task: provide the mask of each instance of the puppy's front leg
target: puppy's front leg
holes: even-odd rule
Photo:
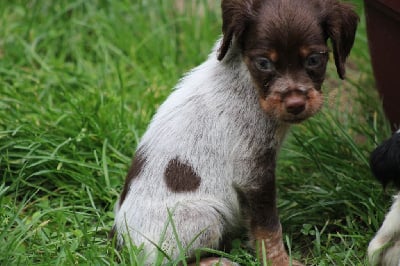
[[[246,196],[249,209],[250,227],[251,236],[253,239],[253,244],[261,261],[265,252],[268,265],[276,266],[303,265],[295,260],[291,261],[287,254],[283,243],[282,234],[282,230],[278,215],[276,203],[276,195],[275,180],[274,176],[265,176],[262,180],[262,184],[257,188],[246,192]]]
[[[255,229],[253,229],[252,233],[256,241],[257,253],[260,259],[263,260],[264,253],[265,251],[266,258],[268,265],[277,266],[285,266],[289,265],[298,266],[304,265],[299,262],[289,258],[284,247],[282,237],[282,232],[280,224],[278,224],[278,228],[270,229],[272,228],[264,228],[260,227]]]
[[[282,241],[282,232],[277,211],[276,205],[274,181],[268,182],[258,189],[254,189],[246,192],[250,219],[250,231],[252,239],[252,244],[256,250],[258,257],[262,260],[263,249],[265,249],[265,253],[268,261],[274,266],[285,266],[289,265],[289,260]]]

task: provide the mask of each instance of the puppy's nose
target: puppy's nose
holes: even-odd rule
[[[304,96],[300,95],[294,95],[286,97],[285,102],[285,107],[287,112],[294,115],[297,115],[304,111],[306,106],[306,100]]]

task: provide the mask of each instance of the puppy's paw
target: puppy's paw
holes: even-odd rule
[[[370,265],[374,266],[379,265],[392,266],[396,266],[400,265],[400,240],[389,239],[378,235],[370,242],[368,249],[368,258]]]
[[[386,238],[382,238],[382,237],[377,236],[369,243],[368,250],[368,255],[369,263],[372,265],[378,265],[379,261],[381,257],[381,254],[385,248],[388,244],[388,240]]]
[[[398,194],[390,210],[387,214],[384,221],[381,226],[381,227],[375,236],[370,242],[368,248],[368,258],[371,265],[394,265],[398,266],[400,255],[400,230],[399,226],[400,222],[400,198]]]
[[[269,266],[303,266],[305,265],[296,260],[291,260],[288,256],[287,254],[282,254],[281,256],[275,257],[269,260],[267,264]]]

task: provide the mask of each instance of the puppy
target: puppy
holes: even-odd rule
[[[275,171],[277,154],[290,125],[301,122],[319,111],[323,103],[321,86],[324,79],[329,50],[326,40],[331,39],[334,58],[339,77],[343,79],[345,72],[345,61],[353,45],[358,17],[349,5],[333,0],[222,0],[223,37],[217,43],[206,61],[188,73],[178,84],[175,90],[161,106],[151,122],[138,147],[116,208],[114,230],[121,245],[124,235],[129,237],[125,243],[142,244],[149,264],[154,262],[157,251],[155,244],[172,259],[178,258],[179,246],[186,248],[186,256],[189,261],[194,258],[195,250],[203,247],[221,249],[233,238],[242,236],[245,227],[251,245],[259,255],[264,247],[271,265],[289,265],[289,259],[284,247],[276,197]],[[202,265],[211,265],[218,260],[206,258]]]
[[[400,192],[395,198],[390,210],[387,214],[383,223],[375,236],[371,241],[368,248],[368,255],[371,265],[375,265],[396,266],[400,265]],[[386,187],[388,183],[393,182],[396,188],[400,190],[400,129],[389,139],[385,141],[374,150],[371,154],[370,163],[371,169],[376,178]]]

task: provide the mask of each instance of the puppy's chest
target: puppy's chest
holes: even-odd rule
[[[263,126],[257,125],[248,125],[247,129],[252,129],[254,130],[241,131],[242,136],[236,141],[236,147],[232,149],[232,155],[230,159],[232,170],[233,183],[238,186],[249,187],[257,186],[263,183],[267,179],[273,178],[274,173],[275,171],[277,154],[289,128],[289,125],[278,125],[268,121]]]

